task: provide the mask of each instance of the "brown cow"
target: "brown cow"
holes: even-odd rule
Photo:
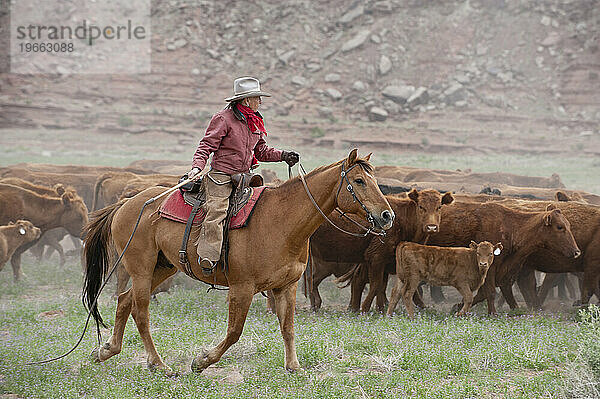
[[[495,184],[492,186],[468,183],[448,182],[429,182],[425,181],[405,182],[400,182],[396,180],[387,178],[378,178],[378,183],[381,189],[384,194],[393,194],[410,191],[413,187],[418,190],[427,189],[434,189],[442,192],[446,192],[450,191],[455,193],[488,194],[501,195],[507,197],[536,200],[552,200],[556,198],[557,189],[526,187],[518,187],[502,184]],[[600,205],[600,196],[595,194],[579,190],[572,190],[562,189],[559,191],[568,196],[573,200],[590,203],[591,204]]]
[[[549,273],[583,272],[583,283],[581,295],[581,304],[587,304],[594,293],[600,299],[600,207],[576,202],[561,202],[553,203],[545,201],[523,201],[510,199],[499,203],[517,209],[532,211],[539,211],[548,206],[556,206],[571,223],[571,227],[576,243],[583,252],[583,256],[575,259],[568,256],[541,248],[522,260],[522,268],[518,280],[519,286],[529,305],[538,308],[542,305],[537,295],[535,288],[535,277],[532,271],[537,270]],[[511,286],[508,281],[502,291],[511,309],[517,306],[512,293]]]
[[[574,201],[563,189],[555,192],[556,201],[563,202],[568,201],[579,205],[564,207],[560,204],[555,204],[569,220],[578,220],[571,226],[573,235],[579,247],[583,250],[584,256],[576,259],[566,259],[565,257],[547,250],[540,250],[533,254],[525,260],[524,267],[517,266],[520,270],[516,280],[528,306],[532,308],[540,308],[548,292],[555,284],[559,274],[570,271],[581,275],[581,288],[585,277],[590,295],[596,293],[600,299],[599,291],[593,288],[593,280],[600,280],[600,271],[594,270],[594,255],[586,255],[591,247],[593,252],[596,244],[591,243],[586,236],[586,231],[596,229],[597,220],[600,220],[598,213],[599,207],[580,201]],[[512,208],[533,211],[542,211],[553,202],[546,201],[519,200],[498,196],[459,194],[454,194],[457,202],[472,202],[477,203],[495,201]],[[511,309],[515,309],[517,304],[512,291],[512,281],[511,286],[505,285],[502,290]],[[537,293],[534,269],[548,273],[541,288]],[[582,273],[585,267],[588,273]],[[582,287],[580,293],[585,293]],[[564,278],[558,282],[565,282]],[[580,297],[577,303],[582,302]]]
[[[404,179],[405,182],[419,181],[440,182],[451,183],[449,182],[475,184],[503,184],[518,187],[560,188],[565,188],[558,174],[554,174],[549,178],[517,175],[509,173],[500,172],[486,173],[446,173],[448,172],[441,173],[437,171],[415,171],[406,175]]]
[[[58,227],[64,227],[72,235],[81,236],[83,226],[88,222],[88,214],[87,209],[81,197],[70,191],[64,193],[59,197],[38,194],[32,191],[14,185],[0,184],[0,224],[6,224],[17,219],[28,219],[43,232]],[[19,247],[11,258],[15,280],[20,279],[20,257],[22,253],[34,245],[35,241]]]
[[[148,174],[165,173],[164,170],[167,169],[178,168],[178,170],[183,170],[182,174],[190,170],[191,166],[191,162],[187,161],[175,160],[155,160],[141,159],[143,160],[132,161],[126,168],[139,169],[146,170]]]
[[[149,175],[147,176],[139,176],[132,180],[130,180],[124,188],[119,199],[130,198],[144,190],[151,187],[158,186],[167,188],[176,185],[179,181],[179,177],[174,175]]]
[[[60,227],[60,228],[51,229],[45,232],[40,239],[30,250],[30,251],[36,258],[39,263],[44,255],[44,250],[48,247],[46,251],[46,258],[50,257],[53,251],[56,251],[59,257],[59,265],[64,266],[66,262],[66,258],[64,249],[60,242],[69,234],[64,228]],[[80,243],[75,244],[76,241],[73,241],[76,249],[80,250]],[[78,241],[79,237],[70,236]]]
[[[91,211],[116,203],[120,198],[124,188],[127,184],[127,182],[137,177],[136,174],[128,172],[122,172],[106,172],[98,176],[94,185],[93,199]]]
[[[503,253],[490,268],[484,283],[474,300],[475,304],[487,298],[488,304],[488,311],[491,315],[496,313],[494,301],[496,286],[503,287],[515,277],[523,260],[539,249],[546,248],[570,258],[575,258],[581,255],[570,228],[570,223],[560,210],[549,204],[545,211],[529,212],[509,208],[498,203],[475,203],[458,202],[442,209],[442,220],[439,233],[431,236],[428,244],[442,246],[466,246],[472,241],[481,241],[502,242],[504,249]]]
[[[537,292],[537,297],[541,306],[550,292],[554,287],[558,287],[558,298],[562,300],[566,300],[570,298],[574,300],[578,303],[580,302],[581,295],[572,283],[571,276],[577,279],[580,287],[583,286],[583,273],[579,272],[574,273],[549,273],[545,274],[543,281]],[[533,306],[533,301],[531,301],[531,306]]]
[[[79,196],[85,201],[86,207],[91,208],[93,201],[93,191],[96,178],[96,174],[82,174],[34,172],[24,169],[10,168],[2,177],[17,177],[35,184],[51,186],[57,184],[62,184],[65,186],[70,186],[74,188]]]
[[[56,250],[60,259],[60,265],[64,266],[66,260],[63,247],[60,242],[68,233],[63,227],[49,230],[44,233],[37,242],[29,251],[40,261],[43,255],[45,246],[51,247],[46,256],[50,256],[52,250]],[[14,177],[0,179],[0,183],[15,185],[30,190],[39,194],[59,197],[67,191],[71,191],[74,195],[77,192],[71,187],[66,188],[61,184],[57,184],[52,188],[37,184],[34,184],[22,179]],[[78,236],[71,236],[74,245],[76,249],[80,249],[80,240]]]
[[[470,169],[465,171],[457,170],[445,170],[420,168],[405,166],[379,166],[375,168],[374,174],[378,178],[389,178],[396,179],[403,182],[438,182],[451,183],[474,184],[501,184],[520,187],[565,188],[558,174],[553,174],[550,178],[526,176],[502,172],[480,173],[473,173]]]
[[[60,174],[94,174],[99,175],[99,174],[111,171],[127,171],[139,174],[148,174],[149,172],[143,168],[127,167],[123,168],[119,167],[104,166],[98,165],[93,166],[83,165],[75,165],[71,164],[65,165],[48,164],[40,163],[17,163],[0,169],[0,176],[3,176],[3,171],[10,169],[24,169],[33,172],[55,173]]]
[[[348,271],[348,264],[367,263],[372,264],[380,261],[380,257],[371,258],[368,251],[371,246],[383,247],[382,258],[389,252],[393,255],[396,245],[401,241],[423,241],[427,235],[438,232],[440,212],[441,206],[453,202],[453,197],[451,193],[447,193],[443,196],[435,190],[426,190],[419,192],[413,189],[408,195],[407,199],[390,196],[386,197],[396,216],[393,226],[383,238],[370,236],[365,238],[352,237],[338,231],[327,223],[323,223],[311,237],[309,246],[312,276],[313,285],[310,293],[312,309],[319,309],[321,301],[317,286],[323,279],[332,274],[339,276],[344,271]],[[352,284],[353,297],[350,304],[351,310],[358,311],[360,304],[360,296],[366,284],[365,280],[353,279]],[[385,301],[385,293],[380,291],[379,284],[371,283],[369,294],[369,307],[376,294],[377,304],[383,308]],[[355,225],[338,217],[333,217],[335,222],[347,230],[359,232]],[[382,280],[387,259],[383,264],[382,269],[372,270],[375,274],[381,271]]]
[[[478,243],[471,241],[469,248],[427,246],[414,243],[400,243],[396,249],[396,272],[398,279],[394,287],[387,314],[392,317],[397,303],[401,295],[409,317],[414,319],[414,309],[412,298],[421,282],[426,282],[439,286],[453,286],[459,291],[463,298],[464,305],[457,315],[464,315],[469,312],[473,298],[473,292],[479,289],[485,280],[489,268],[492,264],[495,256],[499,255],[503,247],[501,243],[494,245],[487,241]]]
[[[11,222],[6,226],[0,226],[0,271],[2,270],[5,264],[13,255],[16,250],[21,246],[30,242],[37,240],[41,234],[41,230],[27,220],[19,220],[15,223]]]
[[[6,178],[0,178],[0,183],[5,184],[9,184],[21,187],[35,192],[39,194],[46,195],[56,195],[60,196],[67,190],[63,184],[56,184],[52,187],[44,186],[46,185],[35,184],[29,181],[20,178],[14,177],[8,177]]]
[[[96,180],[94,187],[92,210],[115,203],[125,195],[128,197],[132,196],[151,186],[162,186],[169,187],[175,185],[179,181],[179,177],[174,175],[151,174],[142,176],[128,172],[108,172],[99,176]]]
[[[453,171],[451,170],[430,169],[407,166],[393,166],[385,165],[383,166],[375,166],[374,175],[378,178],[389,178],[398,180],[403,182],[414,181],[429,181],[425,178],[419,178],[433,175],[436,176],[463,176],[467,173],[460,170]],[[438,181],[437,179],[433,181]]]

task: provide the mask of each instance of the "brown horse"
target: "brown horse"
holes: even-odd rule
[[[210,351],[198,355],[192,362],[192,371],[200,372],[220,359],[224,352],[240,338],[252,297],[258,292],[273,290],[276,303],[276,310],[285,347],[285,368],[296,371],[300,366],[296,354],[293,326],[297,284],[306,264],[308,239],[322,222],[323,218],[307,194],[300,178],[296,177],[278,187],[265,189],[246,228],[230,231],[229,268],[225,274],[220,270],[213,276],[204,277],[196,260],[196,249],[192,246],[187,247],[194,274],[206,282],[229,286],[229,316],[227,332],[223,341]],[[94,350],[92,355],[99,363],[121,352],[124,328],[131,313],[144,344],[149,368],[169,371],[157,352],[150,334],[148,305],[151,291],[180,268],[178,250],[185,225],[162,218],[151,217],[160,204],[155,203],[149,206],[122,260],[132,280],[132,288],[119,296],[113,334],[103,346]],[[305,181],[319,208],[328,216],[337,205],[342,211],[369,217],[377,228],[390,229],[394,214],[371,173],[372,167],[367,158],[359,159],[355,148],[347,158],[327,166],[320,167],[305,176]],[[85,242],[86,272],[84,299],[98,323],[103,321],[94,302],[108,267],[108,247],[112,241],[120,254],[131,235],[137,218],[144,203],[164,190],[160,188],[150,188],[130,199],[122,201],[97,212],[88,226]]]

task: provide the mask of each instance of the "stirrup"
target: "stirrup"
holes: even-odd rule
[[[216,263],[212,261],[207,258],[203,258],[199,257],[198,262],[202,270],[202,272],[204,276],[208,276],[212,275],[216,267]]]

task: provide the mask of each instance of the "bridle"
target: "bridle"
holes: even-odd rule
[[[366,213],[366,218],[370,225],[368,228],[350,218],[342,211],[337,207],[335,209],[340,215],[359,227],[364,230],[364,234],[356,233],[345,230],[337,225],[332,221],[328,217],[320,208],[316,202],[309,189],[305,179],[306,172],[303,166],[299,163],[298,171],[300,179],[304,186],[306,193],[315,207],[324,218],[334,227],[338,230],[346,234],[357,237],[365,237],[369,234],[380,236],[385,236],[386,232],[382,230],[376,231],[375,220],[372,214],[358,197],[355,192],[352,185],[348,179],[347,174],[355,167],[360,164],[355,164],[345,171],[345,160],[342,163],[342,168],[340,182],[336,193],[335,202],[337,205],[339,195],[343,185],[346,181],[346,189],[352,196],[354,202],[358,202],[359,204]]]

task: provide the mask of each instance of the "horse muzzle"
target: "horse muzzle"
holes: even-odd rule
[[[392,227],[395,216],[394,212],[389,210],[385,210],[378,216],[374,216],[374,220],[376,225],[383,230],[387,230],[391,228]]]

